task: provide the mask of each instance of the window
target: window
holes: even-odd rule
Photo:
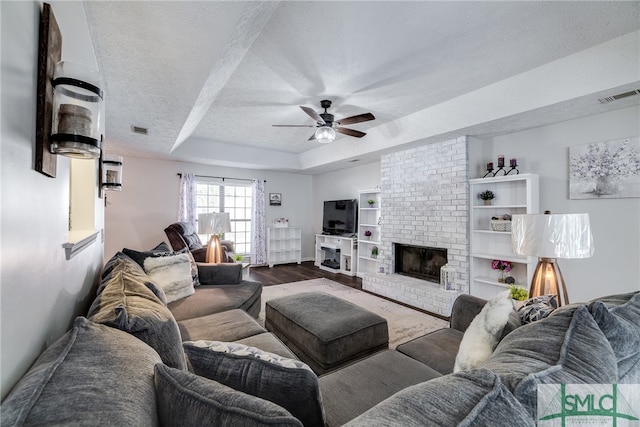
[[[229,212],[231,223],[231,232],[225,233],[223,239],[235,242],[235,249],[236,253],[245,255],[251,253],[251,224],[252,202],[252,189],[250,185],[246,185],[235,183],[219,182],[200,179],[196,179],[196,211],[197,215],[204,213],[219,212]],[[208,241],[210,236],[206,235],[200,235],[201,240],[204,242]]]

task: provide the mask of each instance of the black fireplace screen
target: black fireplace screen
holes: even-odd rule
[[[447,263],[447,249],[399,244],[394,242],[395,262],[394,269],[395,273],[439,283],[440,279],[440,268]]]

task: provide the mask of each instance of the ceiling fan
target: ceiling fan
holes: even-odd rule
[[[346,125],[374,120],[376,118],[370,113],[366,113],[348,117],[338,120],[334,120],[334,115],[327,112],[327,109],[331,107],[331,100],[323,100],[319,102],[325,113],[318,113],[309,107],[299,106],[302,110],[317,122],[316,125],[272,125],[276,127],[317,127],[316,131],[309,139],[309,141],[317,140],[322,143],[328,143],[334,140],[337,132],[350,136],[360,138],[366,135],[366,133],[351,129],[342,127],[342,125]]]

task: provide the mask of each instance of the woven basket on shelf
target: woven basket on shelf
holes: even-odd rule
[[[511,221],[507,220],[491,220],[491,228],[493,231],[506,232],[511,232]]]

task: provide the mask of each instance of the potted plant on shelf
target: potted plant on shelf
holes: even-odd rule
[[[501,271],[500,272],[500,277],[498,278],[498,282],[503,283],[505,282],[505,273],[511,271],[512,267],[511,262],[507,261],[497,260],[493,260],[491,266],[492,269]]]
[[[369,206],[369,207],[373,207],[374,203],[375,205],[375,200],[373,199],[368,199],[367,202]]]
[[[485,190],[479,194],[479,198],[483,200],[485,205],[491,205],[492,201],[495,197],[494,193],[490,190]]]
[[[365,230],[364,235],[367,240],[369,240],[372,234],[373,233],[369,230]]]
[[[242,263],[244,260],[244,255],[240,254],[234,254],[233,257],[237,264],[238,263]]]
[[[515,300],[515,304],[516,309],[520,308],[523,302],[527,299],[529,295],[527,290],[519,286],[513,284],[507,287],[509,288],[511,299]]]
[[[371,258],[377,259],[378,253],[379,250],[377,246],[374,246],[371,250]]]

